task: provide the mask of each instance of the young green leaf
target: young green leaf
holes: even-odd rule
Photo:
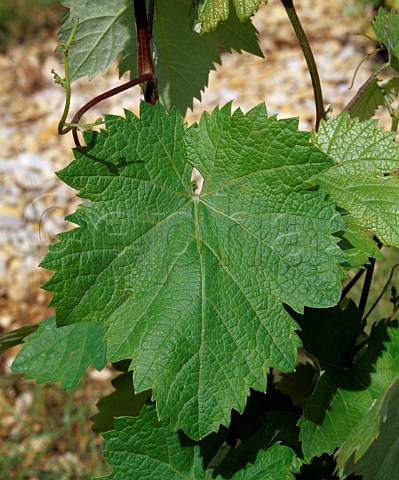
[[[314,176],[331,165],[330,159],[309,143],[309,133],[298,132],[296,119],[280,120],[267,116],[264,104],[245,115],[238,109],[231,116],[231,105],[203,116],[199,125],[188,130],[176,109],[169,116],[159,104],[154,108],[142,102],[140,119],[126,111],[126,119],[108,124],[107,132],[86,134],[87,147],[75,150],[75,161],[58,174],[64,181],[80,191],[80,195],[91,200],[68,219],[81,227],[60,235],[61,241],[52,246],[42,266],[57,272],[44,287],[53,293],[52,305],[57,305],[57,321],[62,325],[91,320],[105,322],[109,362],[131,358],[136,392],[152,389],[161,420],[170,417],[174,429],[182,428],[191,438],[201,438],[230,421],[231,409],[243,410],[250,387],[264,392],[266,386],[265,372],[271,365],[285,370],[294,368],[299,341],[295,333],[296,324],[283,308],[284,302],[300,313],[305,305],[323,307],[334,305],[339,300],[343,273],[338,263],[345,259],[333,234],[342,227],[341,219],[323,193],[309,190]],[[192,193],[191,176],[194,166],[206,177],[201,195]]]
[[[26,378],[35,380],[39,383],[60,381],[66,390],[71,390],[76,387],[88,367],[92,364],[98,371],[106,366],[105,345],[102,340],[104,332],[103,326],[89,322],[57,328],[55,316],[39,323],[37,330],[26,338],[25,343],[12,365],[12,371],[25,374]]]
[[[318,359],[322,373],[312,396],[303,403],[303,416],[299,422],[303,451],[307,458],[320,455],[326,452],[330,454],[347,439],[350,434],[369,413],[370,409],[399,372],[399,329],[396,322],[387,326],[382,322],[373,329],[366,349],[352,361],[356,340],[362,330],[362,323],[355,305],[352,303],[343,311],[338,307],[326,311],[318,310],[308,311],[298,322],[302,329],[300,336],[306,351]]]
[[[337,453],[337,469],[341,478],[346,478],[352,473],[362,475],[363,480],[388,479],[398,478],[398,469],[399,447],[398,436],[399,414],[399,377],[395,377],[378,401],[374,403],[367,415],[351,433]]]
[[[313,134],[312,141],[317,147],[328,155],[336,162],[334,166],[320,175],[318,181],[320,187],[330,195],[333,200],[351,216],[362,230],[368,230],[375,234],[383,244],[399,246],[399,177],[394,174],[399,167],[399,145],[393,142],[395,134],[376,128],[376,121],[360,122],[356,120],[350,121],[348,113],[344,113],[327,122],[321,123],[319,132]]]
[[[130,416],[134,417],[138,416],[146,400],[150,398],[151,392],[147,391],[135,395],[134,391],[132,377],[132,371],[118,376],[112,382],[115,391],[109,395],[101,399],[97,404],[99,412],[91,418],[93,431],[98,432],[105,432],[114,429],[114,418],[121,416]]]
[[[230,13],[231,1],[229,0],[192,0],[193,10],[194,8],[193,23],[196,32],[203,34],[207,33],[215,29],[220,21],[226,21]],[[261,0],[234,0],[234,5],[238,18],[242,21],[247,20],[259,7]]]
[[[259,48],[255,29],[251,23],[241,24],[233,10],[227,21],[214,32],[204,37],[200,36],[191,30],[189,16],[190,0],[159,0],[155,4],[153,35],[156,49],[156,63],[155,67],[158,80],[160,102],[169,110],[175,105],[184,116],[187,108],[193,108],[193,98],[201,99],[201,93],[208,84],[209,72],[215,69],[215,64],[221,64],[219,46],[230,52],[234,50],[240,52],[244,50],[255,55],[262,56],[262,52]],[[119,66],[120,74],[130,70],[132,79],[136,76],[136,39],[132,36],[130,41],[127,45]]]

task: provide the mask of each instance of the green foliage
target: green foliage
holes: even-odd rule
[[[40,323],[37,330],[27,337],[23,346],[12,366],[14,372],[25,374],[26,378],[34,378],[39,383],[60,381],[66,390],[71,390],[76,387],[87,369],[92,364],[98,371],[106,366],[105,353],[105,346],[102,340],[103,334],[103,327],[91,322],[57,328],[55,318],[53,317]]]
[[[319,132],[312,135],[312,142],[335,161],[335,165],[319,176],[319,184],[346,213],[352,217],[351,225],[355,223],[361,230],[368,230],[375,234],[383,244],[399,246],[399,178],[394,174],[399,166],[399,145],[393,142],[395,134],[376,128],[376,121],[360,122],[356,120],[350,121],[348,113],[344,113],[327,122],[321,123]],[[358,242],[367,241],[359,229]]]
[[[324,311],[316,310],[307,312],[304,317],[298,320],[302,330],[300,334],[306,352],[316,357],[322,372],[312,396],[303,403],[303,416],[299,422],[303,451],[306,457],[319,456],[324,453],[333,453],[336,447],[340,446],[365,417],[369,418],[369,410],[399,372],[399,330],[396,322],[387,326],[383,321],[373,328],[367,346],[358,352],[356,348],[358,338],[364,328],[353,303],[343,311],[338,307]],[[315,327],[321,323],[324,327],[316,332]]]
[[[374,114],[378,107],[393,104],[397,97],[399,92],[399,78],[395,77],[383,82],[377,78],[373,79],[373,80],[362,93],[349,111],[351,118],[358,118],[361,122],[370,119]]]
[[[298,119],[278,120],[261,104],[244,114],[239,108],[232,113],[231,104],[202,115],[199,123],[188,127],[182,116],[206,85],[209,73],[221,59],[218,48],[260,54],[254,27],[248,20],[261,0],[156,0],[151,43],[160,101],[154,106],[141,102],[139,118],[127,110],[124,117],[105,115],[105,130],[85,132],[85,146],[74,149],[75,160],[57,175],[87,200],[67,219],[78,227],[59,236],[60,241],[51,246],[41,266],[56,272],[44,287],[52,293],[57,315],[34,328],[14,331],[0,338],[0,351],[26,339],[12,369],[38,381],[60,381],[67,390],[75,387],[90,364],[99,369],[113,361],[115,368],[126,367],[123,374],[112,381],[115,391],[100,401],[93,422],[95,431],[106,431],[106,456],[114,471],[109,478],[277,480],[332,477],[335,465],[332,455],[338,449],[336,468],[341,478],[360,473],[366,479],[395,478],[398,452],[396,437],[399,365],[399,321],[366,324],[361,307],[340,296],[344,269],[358,269],[381,255],[371,232],[385,245],[399,245],[399,152],[394,133],[378,129],[372,117],[379,106],[387,106],[394,131],[399,117],[394,107],[399,85],[397,77],[382,83],[374,74],[349,111],[321,124],[318,132],[298,132]],[[63,43],[70,34],[72,21],[79,19],[76,38],[68,52],[71,79],[105,73],[119,56],[119,71],[137,75],[137,55],[144,47],[136,37],[134,18],[139,19],[138,1],[63,0],[71,12],[60,33]],[[379,43],[388,48],[391,66],[399,71],[399,15],[380,11],[373,26]],[[292,5],[283,1],[297,33],[299,29]],[[200,172],[204,181],[200,191],[193,183],[193,174]],[[360,304],[365,303],[369,281],[365,281]],[[299,37],[309,64],[306,38]],[[317,112],[324,111],[319,97]]]
[[[195,30],[202,34],[214,30],[220,21],[225,21],[229,16],[231,5],[231,0],[192,0],[195,14],[194,12],[193,23]],[[261,0],[233,0],[236,13],[241,22],[248,19],[259,7]]]
[[[243,411],[249,387],[265,390],[265,371],[271,366],[287,369],[293,368],[299,343],[294,332],[296,325],[285,311],[282,301],[301,313],[305,305],[323,307],[334,305],[339,300],[342,272],[338,264],[344,259],[332,234],[342,227],[341,220],[323,194],[309,191],[313,177],[330,166],[330,160],[308,142],[309,134],[297,132],[297,121],[269,118],[262,104],[245,115],[237,109],[231,117],[230,105],[203,117],[199,125],[187,130],[176,109],[169,116],[159,105],[154,108],[142,103],[140,119],[126,111],[126,120],[108,124],[107,132],[87,135],[88,148],[77,150],[75,161],[58,175],[92,202],[84,205],[68,219],[82,227],[60,236],[61,242],[53,245],[42,265],[57,272],[44,288],[53,292],[53,303],[58,305],[57,322],[62,325],[91,320],[105,321],[108,358],[112,362],[132,357],[137,393],[151,388],[161,419],[170,415],[174,430],[181,428],[193,438],[201,438],[229,421],[231,408]],[[189,189],[193,166],[205,175],[204,187],[199,197]],[[255,277],[263,289],[250,281]]]
[[[207,86],[209,72],[215,69],[215,64],[222,64],[218,47],[222,47],[227,51],[235,50],[239,52],[244,50],[256,55],[262,56],[257,40],[256,31],[251,23],[242,24],[233,10],[226,22],[215,32],[202,38],[190,28],[189,22],[190,0],[157,0],[155,7],[153,32],[154,52],[156,56],[156,69],[160,101],[169,111],[173,105],[184,114],[188,108],[192,108],[194,98],[201,99],[201,91]],[[137,51],[133,4],[131,0],[119,0],[111,2],[104,0],[64,0],[64,5],[70,9],[69,19],[61,30],[61,42],[66,43],[71,31],[71,20],[80,19],[76,35],[76,44],[70,49],[69,60],[72,81],[86,75],[91,79],[99,72],[105,74],[119,54],[122,53],[119,65],[120,75],[129,71],[132,79],[137,76]]]
[[[177,435],[172,432],[167,422],[158,422],[154,405],[145,405],[139,418],[121,417],[115,420],[115,431],[106,433],[106,457],[108,461],[114,468],[111,476],[106,478],[118,480],[124,480],[127,475],[138,478],[150,478],[155,480],[180,479],[192,480],[210,478],[214,469],[212,452],[223,446],[224,434],[209,437],[198,444],[181,434]],[[252,480],[256,479],[269,480],[294,480],[293,472],[297,470],[294,453],[290,448],[283,446],[278,443],[272,443],[259,451],[253,462],[249,463],[241,468],[232,468],[229,456],[220,456],[216,472],[224,470],[229,473],[219,473],[211,477],[219,480],[229,478],[236,480]],[[239,458],[244,445],[234,450],[233,455],[235,459]]]

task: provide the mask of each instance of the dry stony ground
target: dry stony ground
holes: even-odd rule
[[[1,114],[0,153],[0,332],[46,318],[52,313],[46,306],[49,299],[47,293],[39,289],[39,285],[49,277],[49,272],[39,269],[37,265],[57,232],[72,227],[63,221],[64,216],[75,209],[78,203],[73,191],[61,183],[53,174],[71,160],[72,138],[57,136],[56,126],[63,107],[64,91],[54,84],[50,71],[53,67],[60,72],[59,60],[53,53],[56,43],[56,34],[46,42],[34,42],[16,46],[0,57],[0,110]],[[201,112],[232,100],[245,111],[262,101],[266,102],[270,113],[278,113],[280,117],[300,116],[300,128],[310,129],[314,120],[313,94],[307,70],[295,37],[279,1],[271,0],[269,5],[261,9],[255,18],[265,59],[236,54],[223,56],[223,66],[212,73],[201,104],[197,102],[193,111],[186,116],[189,123],[198,119]],[[354,70],[366,53],[373,50],[373,44],[364,37],[352,35],[365,29],[365,14],[363,18],[344,16],[344,0],[301,0],[298,4],[298,12],[306,30],[318,63],[326,102],[338,113],[354,93],[348,90]],[[42,443],[27,447],[32,458],[24,470],[33,469],[47,458],[40,435],[45,428],[42,419],[35,427],[31,419],[26,417],[32,410],[32,384],[26,385],[9,376],[8,366],[17,351],[12,351],[3,365],[3,373],[7,373],[0,392],[0,441],[6,442],[0,449],[0,467],[6,444],[8,449],[27,438],[21,426],[21,419],[31,430],[36,428]],[[119,83],[115,68],[107,79],[97,78],[90,83],[82,79],[74,85],[72,108],[73,112],[95,95]],[[137,111],[139,91],[125,93],[102,104],[85,118],[90,122],[105,112],[122,113],[122,106]],[[51,446],[56,455],[73,455],[71,462],[79,463],[72,445]],[[370,74],[373,64],[367,60],[360,70],[355,85],[359,86]],[[76,474],[66,474],[65,478],[84,478]],[[35,473],[28,477],[18,477],[11,474],[9,478],[36,478]],[[43,406],[38,415],[43,418],[47,407]],[[21,458],[28,462],[22,448]],[[51,428],[62,428],[54,424]]]

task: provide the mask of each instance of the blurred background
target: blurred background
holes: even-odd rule
[[[72,137],[57,135],[57,126],[64,104],[64,90],[54,82],[51,72],[53,68],[63,77],[59,56],[53,52],[57,44],[57,31],[67,10],[57,2],[49,0],[0,0],[0,293],[0,335],[4,332],[48,318],[54,312],[47,307],[49,295],[39,287],[51,274],[37,266],[46,252],[46,246],[55,240],[55,234],[73,226],[63,221],[65,216],[75,210],[79,202],[73,190],[61,183],[53,173],[71,161]],[[102,459],[103,440],[90,429],[90,416],[96,413],[95,403],[112,390],[109,381],[114,375],[110,369],[102,372],[90,371],[75,392],[66,392],[58,385],[37,385],[11,372],[10,366],[18,350],[16,346],[0,358],[0,479],[46,479],[87,479],[109,472]],[[202,103],[197,102],[187,116],[188,123],[198,120],[201,113],[233,99],[233,105],[246,111],[260,102],[265,102],[270,113],[278,113],[279,117],[300,116],[300,129],[311,129],[314,121],[313,93],[308,73],[296,39],[279,0],[270,0],[254,17],[265,59],[261,59],[245,54],[222,54],[223,65],[212,72]],[[330,104],[334,114],[339,113],[358,88],[384,59],[375,55],[368,58],[358,72],[353,89],[349,90],[353,74],[360,61],[374,49],[374,44],[364,36],[353,33],[372,35],[370,23],[379,5],[397,8],[399,1],[355,0],[302,0],[297,2],[297,9],[313,49],[319,69],[326,103]],[[92,82],[82,79],[73,84],[71,113],[75,111],[94,96],[121,83],[114,65],[106,78],[96,77]],[[84,121],[91,122],[105,113],[122,114],[123,106],[137,112],[140,94],[137,88],[105,102],[87,114]],[[398,250],[384,251],[390,261],[383,265],[377,264],[376,278],[369,303],[373,302],[388,277],[393,264],[399,261]],[[390,313],[389,288],[373,318],[382,318]],[[389,116],[383,111],[377,113],[381,126],[391,127]]]

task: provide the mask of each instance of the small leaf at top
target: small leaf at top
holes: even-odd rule
[[[193,14],[193,25],[196,32],[203,34],[215,30],[219,22],[227,20],[231,7],[231,0],[192,0]],[[246,20],[258,10],[261,0],[233,0],[234,5],[237,16],[242,22]]]
[[[344,113],[327,122],[321,121],[319,132],[312,135],[312,142],[335,161],[335,165],[320,175],[318,180],[320,187],[330,195],[333,200],[353,218],[361,230],[373,232],[382,243],[388,246],[399,246],[399,177],[393,174],[399,169],[399,145],[393,141],[395,134],[376,128],[376,121],[360,122],[356,119],[351,121],[348,113]]]
[[[92,364],[98,371],[106,366],[105,345],[102,340],[104,332],[103,327],[92,322],[78,324],[57,328],[55,316],[39,323],[37,330],[26,338],[25,343],[12,364],[12,371],[25,374],[26,379],[34,379],[39,383],[60,381],[66,390],[71,390],[76,387],[87,369]]]
[[[53,293],[52,305],[57,305],[57,321],[62,325],[94,320],[105,323],[108,360],[114,362],[131,357],[136,392],[151,389],[161,420],[170,416],[173,430],[181,428],[192,438],[198,439],[229,423],[232,407],[242,413],[250,387],[265,392],[267,370],[271,365],[285,370],[294,368],[299,341],[295,333],[296,325],[283,306],[287,304],[300,313],[305,305],[325,307],[336,304],[340,297],[343,272],[339,264],[345,258],[332,234],[343,227],[341,219],[323,193],[310,190],[315,176],[331,165],[331,160],[309,143],[309,133],[298,132],[296,119],[279,120],[268,116],[264,105],[258,106],[245,115],[238,109],[231,116],[231,105],[203,116],[199,125],[188,129],[176,109],[169,116],[159,104],[154,108],[142,102],[140,119],[129,112],[118,122],[108,123],[106,132],[86,134],[87,147],[76,149],[74,162],[59,173],[60,177],[92,202],[84,204],[68,219],[81,227],[58,236],[62,240],[52,246],[42,265],[57,272],[44,287]],[[200,196],[191,191],[191,176],[194,166],[204,176],[204,184]]]
[[[250,22],[242,24],[233,10],[224,24],[211,34],[201,37],[190,28],[190,0],[157,0],[155,6],[153,31],[156,57],[155,66],[158,81],[159,95],[160,102],[169,110],[175,105],[184,116],[187,108],[193,108],[193,98],[201,99],[201,93],[207,85],[210,71],[215,70],[215,64],[221,64],[220,46],[229,53],[233,50],[238,52],[245,51],[258,56],[263,56],[258,44],[256,30]],[[119,66],[120,75],[130,70],[131,79],[137,75],[136,44],[136,39],[132,36],[124,51]]]

